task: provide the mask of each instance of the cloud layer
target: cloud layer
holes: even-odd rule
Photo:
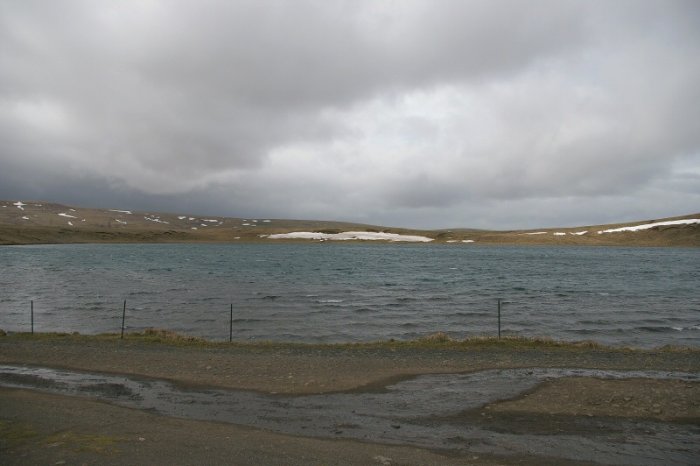
[[[530,1],[265,1],[28,1],[0,1],[0,198],[28,197],[76,203],[249,216],[337,219],[420,227],[462,226],[499,228],[590,223],[688,213],[700,210],[700,30],[700,7],[695,1]]]

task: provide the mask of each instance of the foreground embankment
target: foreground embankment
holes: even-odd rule
[[[685,349],[635,350],[602,346],[590,343],[565,343],[542,339],[476,339],[464,341],[452,341],[440,335],[410,342],[388,342],[360,344],[316,345],[265,343],[213,343],[160,331],[149,331],[144,334],[131,334],[122,339],[117,335],[86,336],[67,334],[15,334],[0,338],[0,363],[23,364],[136,375],[172,380],[185,384],[194,384],[277,393],[312,393],[353,390],[385,384],[398,379],[424,374],[465,372],[501,368],[544,367],[570,367],[594,369],[700,371],[700,349]]]
[[[352,432],[369,428],[375,419],[358,414],[354,420],[339,418],[327,436],[312,432],[322,421],[312,410],[302,412],[310,431],[299,430],[291,435],[268,428],[198,420],[175,417],[93,401],[90,390],[78,397],[14,388],[0,388],[0,447],[9,464],[48,463],[123,464],[127,463],[212,464],[562,464],[589,464],[594,461],[644,463],[646,451],[616,458],[626,447],[624,436],[648,443],[645,434],[654,442],[648,454],[666,456],[679,464],[693,464],[696,452],[684,449],[684,439],[697,433],[700,422],[700,383],[689,379],[623,377],[615,379],[565,376],[540,380],[526,391],[447,414],[437,412],[415,422],[390,424],[389,431],[362,438]],[[206,342],[155,331],[146,334],[89,336],[46,334],[17,334],[0,337],[0,365],[60,368],[86,373],[121,374],[136,380],[166,379],[187,392],[221,389],[252,390],[283,415],[310,397],[374,397],[407,389],[405,384],[424,374],[470,374],[493,369],[528,368],[558,368],[700,374],[700,351],[693,349],[636,350],[523,339],[452,341],[440,335],[418,341],[347,345],[237,344]],[[419,428],[440,438],[435,428],[464,431],[437,449],[422,445],[407,432]],[[534,440],[546,438],[547,449],[534,451],[485,447],[492,441],[497,445],[533,444]],[[582,450],[573,460],[567,444],[573,437]],[[310,406],[322,402],[334,406],[344,403],[330,398],[314,398]],[[92,388],[119,392],[124,388],[99,384]],[[402,401],[407,413],[416,408],[409,397]],[[606,437],[606,432],[625,435]],[[520,372],[521,381],[530,371]]]

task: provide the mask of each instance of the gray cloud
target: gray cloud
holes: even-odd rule
[[[0,198],[32,197],[83,204],[104,204],[237,215],[342,219],[411,226],[476,226],[501,227],[613,220],[697,211],[700,195],[693,185],[700,174],[700,61],[700,7],[693,1],[654,2],[514,1],[367,2],[345,1],[185,1],[117,2],[0,0]]]

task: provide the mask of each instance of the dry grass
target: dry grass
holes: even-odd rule
[[[444,332],[437,332],[420,338],[416,341],[423,343],[432,344],[441,344],[450,343],[454,341],[449,335]]]
[[[202,338],[184,335],[170,330],[154,328],[149,328],[140,333],[136,333],[128,334],[128,338],[141,338],[153,341],[165,341],[188,342],[205,342]]]
[[[232,342],[213,341],[198,337],[186,335],[165,329],[150,328],[140,332],[124,333],[123,342],[139,342],[180,346],[228,348],[229,347],[259,349],[291,349],[295,348],[339,350],[394,349],[428,349],[461,350],[497,348],[518,350],[519,349],[557,349],[575,351],[649,352],[684,353],[700,353],[700,348],[668,345],[652,349],[644,349],[625,347],[609,346],[593,341],[566,341],[545,337],[504,336],[500,338],[493,336],[477,336],[460,339],[451,338],[446,332],[438,332],[413,340],[390,340],[354,343],[304,343],[267,341],[245,342],[236,341]],[[32,334],[27,332],[6,334],[6,338],[34,339],[39,340],[69,340],[90,342],[99,341],[117,341],[122,340],[119,333],[108,333],[96,335],[82,335],[76,332],[70,333],[49,332]]]

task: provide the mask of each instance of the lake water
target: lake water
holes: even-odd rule
[[[543,336],[566,340],[592,340],[608,344],[651,348],[667,344],[700,346],[700,249],[653,248],[527,247],[427,244],[275,244],[179,245],[55,245],[0,247],[0,328],[11,331],[30,331],[30,300],[34,301],[35,331],[75,331],[88,334],[120,331],[123,299],[127,301],[126,320],[127,332],[155,326],[215,340],[229,340],[229,305],[233,304],[233,339],[239,341],[264,340],[318,342],[349,342],[415,338],[443,330],[455,338],[497,334],[497,298],[503,299],[501,323],[504,335]]]

